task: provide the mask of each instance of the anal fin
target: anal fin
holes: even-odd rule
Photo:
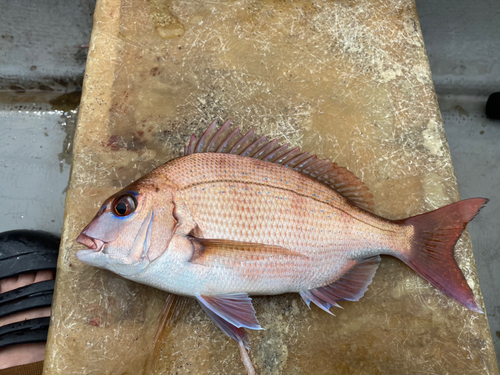
[[[371,283],[377,269],[381,260],[380,256],[375,256],[362,260],[338,280],[332,284],[299,293],[309,307],[312,302],[325,311],[333,315],[329,310],[333,306],[340,307],[337,302],[345,300],[348,301],[357,301],[362,298],[368,287]]]

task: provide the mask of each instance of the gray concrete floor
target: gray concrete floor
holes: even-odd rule
[[[0,89],[16,91],[43,91],[47,92],[56,91],[64,92],[81,84],[86,60],[86,50],[79,47],[89,43],[93,14],[96,0],[75,0],[69,1],[55,0],[32,1],[28,0],[0,0]]]
[[[18,105],[10,105],[6,108],[0,109],[0,142],[3,146],[0,150],[0,204],[3,208],[0,220],[0,231],[19,229],[38,229],[58,234],[62,231],[64,207],[65,190],[69,180],[68,147],[63,150],[68,133],[74,130],[76,111],[67,112],[52,110],[49,105],[36,104],[31,108],[24,104],[20,110]]]
[[[64,211],[65,191],[68,181],[71,158],[71,147],[76,117],[76,110],[86,57],[86,49],[81,47],[89,42],[95,0],[79,0],[71,1],[45,0],[41,2],[0,0],[0,52],[0,135],[1,147],[0,152],[0,231],[18,228],[46,230],[57,234],[61,234]],[[483,0],[472,3],[466,0],[417,0],[421,24],[460,189],[463,198],[478,196],[488,197],[492,200],[469,227],[488,316],[498,358],[500,358],[500,215],[500,122],[488,121],[484,116],[484,106],[488,94],[500,90],[500,41],[497,30],[500,8],[499,0]]]

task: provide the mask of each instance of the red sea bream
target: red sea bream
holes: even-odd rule
[[[371,282],[380,261],[380,254],[390,255],[400,259],[444,293],[473,311],[482,312],[453,256],[454,247],[466,225],[488,201],[478,197],[458,202],[437,210],[403,220],[388,220],[372,213],[372,196],[364,184],[349,171],[327,160],[320,160],[308,153],[256,137],[252,131],[243,136],[238,129],[232,131],[228,122],[218,129],[214,122],[198,141],[193,135],[183,157],[169,161],[109,198],[76,240],[90,249],[77,252],[77,256],[82,262],[114,272],[126,278],[172,293],[196,298],[201,306],[223,331],[240,343],[240,349],[248,341],[244,328],[260,329],[249,295],[274,295],[293,292],[300,294],[307,305],[312,302],[327,312],[340,301],[357,301],[362,297]],[[249,373],[253,371],[246,355],[242,354]]]

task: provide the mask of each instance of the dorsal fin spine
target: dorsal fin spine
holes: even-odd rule
[[[273,150],[263,157],[262,160],[270,162],[274,162],[282,155],[287,152],[289,146],[287,145],[289,144],[286,144]]]
[[[240,138],[238,138],[242,136],[238,127],[237,129],[230,133],[226,138],[216,150],[215,152],[218,153],[224,153],[232,149],[233,145],[232,142],[236,143]]]
[[[313,155],[308,158],[298,163],[294,168],[298,168],[298,169],[302,170],[311,163],[316,160],[317,160],[317,156],[315,155]]]
[[[197,139],[195,135],[193,133],[188,144],[187,155],[194,153],[196,144],[197,143]]]
[[[242,156],[249,157],[253,157],[253,156],[259,148],[262,143],[267,141],[267,140],[266,136],[263,136],[257,139],[245,148],[240,154]]]
[[[253,129],[248,132],[232,147],[230,152],[228,153],[235,154],[241,154],[240,149],[245,149],[248,144],[246,143],[250,141],[253,139],[254,135],[254,131]]]
[[[258,159],[262,159],[264,156],[270,152],[274,151],[277,147],[277,141],[275,138],[274,140],[270,142],[265,145],[259,150],[257,151],[253,157]]]
[[[289,151],[285,154],[279,157],[276,163],[283,164],[285,164],[287,161],[288,160],[296,156],[298,152],[299,154],[300,152],[300,147],[295,147],[295,148]]]
[[[316,160],[318,161],[312,162],[303,168],[303,173],[313,176],[311,175],[316,171],[319,166],[320,169],[323,164],[324,166],[324,160]]]
[[[206,130],[203,134],[202,136],[199,140],[195,148],[195,152],[197,153],[204,152],[205,150],[204,146],[211,141],[212,138],[215,133],[213,132],[216,128],[217,120],[214,120]]]
[[[226,133],[230,133],[230,127],[231,121],[229,118],[223,125],[215,134],[207,147],[207,152],[214,152],[217,147],[218,144],[220,144],[220,138],[225,139],[226,137]]]
[[[302,161],[310,157],[310,155],[308,152],[304,152],[289,160],[285,166],[287,167],[294,168]]]

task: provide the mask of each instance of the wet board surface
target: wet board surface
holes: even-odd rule
[[[357,174],[374,193],[375,213],[395,220],[432,210],[460,199],[413,0],[407,1],[188,1],[100,0],[97,5],[74,150],[74,159],[67,199],[56,291],[44,374],[244,374],[236,343],[223,334],[193,300],[162,341],[160,354],[152,358],[151,344],[166,294],[81,263],[73,255],[83,247],[74,240],[108,196],[172,158],[179,157],[192,133],[200,134],[213,119],[230,119],[245,131],[249,129],[331,159]],[[297,294],[254,298],[254,306],[264,331],[250,332],[251,357],[259,374],[415,374],[499,374],[486,316],[470,312],[438,291],[401,262],[385,256],[365,297],[358,302],[342,302],[343,309],[332,309],[335,318],[315,307],[309,310]],[[465,233],[456,246],[457,260],[478,300],[482,300],[469,237]]]

